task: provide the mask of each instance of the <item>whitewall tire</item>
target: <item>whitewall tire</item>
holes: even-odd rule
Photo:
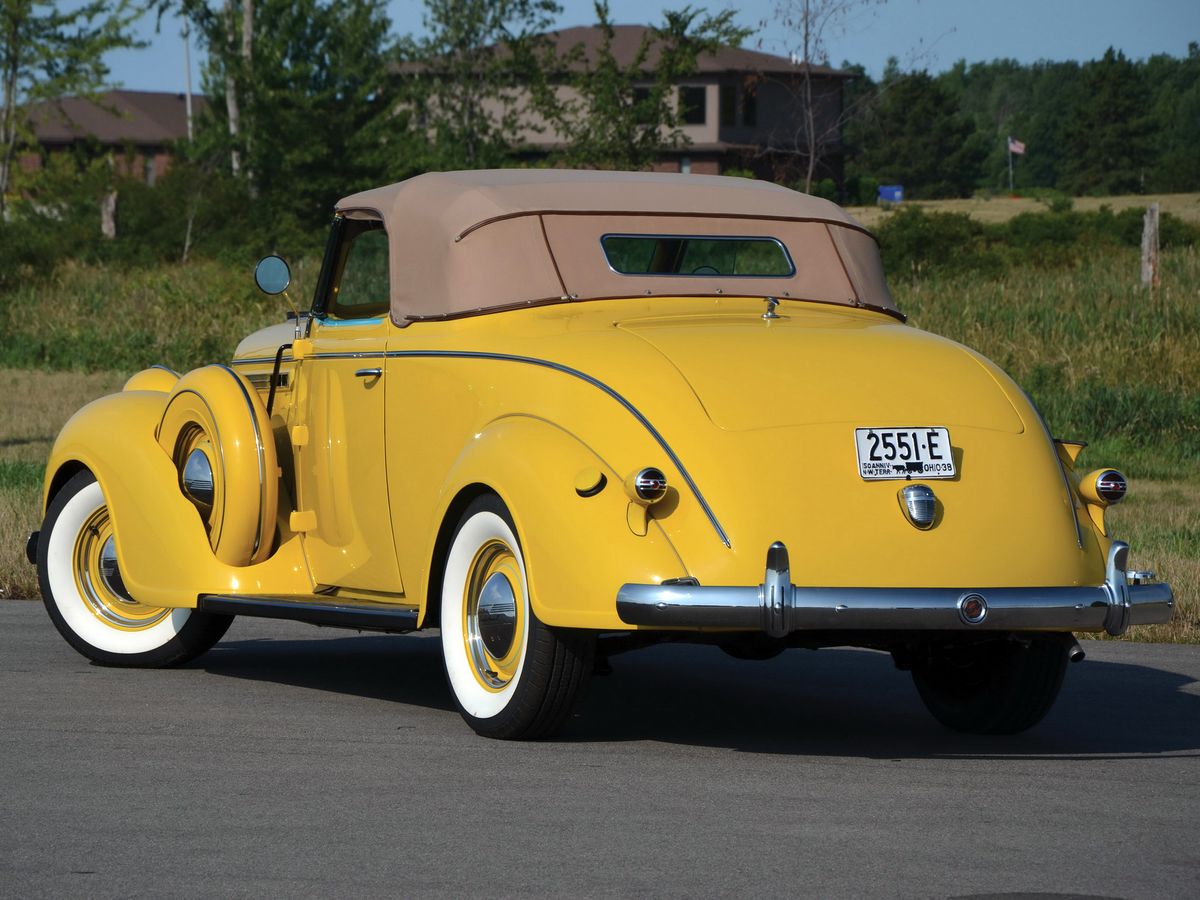
[[[102,489],[90,472],[76,474],[53,498],[39,536],[38,567],[40,586],[47,612],[60,633],[79,653],[100,664],[122,666],[167,666],[186,662],[210,648],[222,635],[233,618],[180,609],[148,606],[137,602],[127,593],[117,564],[115,534]]]
[[[499,498],[489,494],[477,498],[464,512],[455,531],[446,556],[442,582],[440,627],[446,673],[454,699],[465,720],[482,736],[521,740],[545,736],[561,727],[584,688],[593,663],[594,635],[588,632],[550,628],[538,620],[531,604],[523,552],[510,515]]]

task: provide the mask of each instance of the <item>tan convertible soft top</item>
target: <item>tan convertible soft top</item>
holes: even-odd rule
[[[770,296],[869,307],[895,313],[873,236],[835,204],[770,183],[729,177],[627,172],[509,169],[424,174],[400,183],[352,195],[339,202],[336,209],[349,216],[368,215],[382,218],[390,238],[391,308],[395,323],[450,317],[533,304],[648,295],[693,296],[701,295]],[[792,276],[624,275],[610,269],[600,243],[602,235],[641,234],[774,237],[785,245],[796,267]]]

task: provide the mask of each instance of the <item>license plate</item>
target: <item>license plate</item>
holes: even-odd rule
[[[923,478],[952,478],[956,474],[948,430],[943,427],[908,427],[904,428],[857,428],[855,432],[856,450],[860,476],[866,480]]]

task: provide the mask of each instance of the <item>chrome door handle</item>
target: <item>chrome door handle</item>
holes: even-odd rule
[[[382,376],[382,368],[363,368],[355,371],[355,377],[364,378],[377,378]]]

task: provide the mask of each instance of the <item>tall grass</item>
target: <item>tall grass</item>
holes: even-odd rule
[[[89,373],[51,372],[0,368],[0,597],[37,597],[36,573],[24,557],[25,536],[40,525],[40,494],[44,465],[56,435],[70,416],[83,405],[97,397],[120,389],[126,376],[109,372]]]
[[[283,320],[288,304],[286,298],[265,296],[255,288],[251,265],[242,270],[209,260],[183,265],[125,269],[66,262],[44,280],[31,280],[0,297],[0,366],[86,371],[113,370],[130,372],[154,364],[164,364],[182,371],[202,364],[229,358],[240,339],[259,327]],[[316,264],[302,259],[293,268],[293,286],[288,293],[299,307],[308,308],[316,278]]]
[[[1136,476],[1156,478],[1195,478],[1200,464],[1200,252],[1191,247],[1164,254],[1161,288],[1152,293],[1140,288],[1137,252],[1124,250],[1083,258],[1074,269],[1015,268],[987,280],[968,274],[912,278],[892,285],[898,303],[916,326],[968,344],[1001,365],[1033,396],[1056,436],[1092,442],[1083,463],[1122,465]]]

